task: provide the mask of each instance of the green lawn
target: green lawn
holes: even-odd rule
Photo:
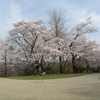
[[[91,73],[77,73],[73,74],[51,74],[43,76],[37,76],[33,75],[25,76],[17,76],[11,77],[7,77],[5,78],[13,79],[26,80],[40,80],[49,79],[53,79],[66,78],[75,77],[89,74],[93,74]]]

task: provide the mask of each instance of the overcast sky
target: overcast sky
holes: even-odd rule
[[[97,43],[100,43],[100,32],[99,34],[100,28],[100,0],[0,0],[0,38],[5,38],[7,35],[9,30],[11,30],[13,26],[12,24],[19,21],[24,20],[28,20],[45,19],[43,20],[48,21],[48,15],[46,11],[54,9],[59,9],[61,8],[65,10],[66,12],[66,19],[68,19],[68,25],[70,25],[70,27],[74,27],[74,25],[79,24],[77,23],[82,22],[89,17],[92,17],[93,22],[93,26],[98,29],[98,33],[93,33],[86,36],[93,40],[97,41]]]

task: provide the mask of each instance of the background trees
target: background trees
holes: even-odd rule
[[[99,45],[94,41],[89,40],[85,35],[87,33],[94,33],[98,31],[93,27],[91,25],[92,21],[89,17],[86,21],[79,24],[74,28],[70,31],[67,30],[68,28],[67,22],[64,15],[65,12],[63,11],[53,10],[48,12],[50,18],[49,22],[49,26],[46,26],[43,20],[29,21],[21,21],[13,24],[13,28],[9,33],[9,38],[6,40],[1,42],[0,45],[0,61],[6,64],[10,66],[13,66],[13,69],[16,70],[19,75],[22,75],[26,73],[24,72],[28,72],[30,74],[35,74],[35,73],[39,74],[40,71],[46,71],[46,69],[52,70],[53,69],[57,68],[59,65],[58,73],[64,73],[66,68],[70,65],[71,65],[73,71],[71,72],[78,72],[77,67],[78,69],[76,62],[82,62],[82,60],[83,60],[85,67],[90,66],[90,61],[92,62],[96,61],[94,62],[98,65],[95,66],[99,66],[99,59],[100,61],[99,52],[100,54]]]

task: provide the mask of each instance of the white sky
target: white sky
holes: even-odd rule
[[[44,19],[46,22],[48,19],[48,13],[47,15],[46,11],[54,9],[59,9],[61,8],[65,10],[66,12],[66,19],[68,19],[68,24],[72,27],[73,27],[80,22],[85,21],[88,17],[92,17],[93,22],[93,26],[98,29],[98,32],[96,33],[88,34],[87,37],[88,37],[92,40],[94,40],[98,42],[96,43],[100,43],[100,33],[99,35],[100,27],[100,0],[0,0],[0,38],[4,38],[3,39],[7,36],[8,32],[8,31],[12,29],[12,24],[18,21],[25,20],[29,20]]]

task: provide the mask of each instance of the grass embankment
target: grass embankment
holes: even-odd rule
[[[76,73],[74,74],[52,74],[41,76],[30,75],[26,76],[20,76],[8,77],[6,78],[13,79],[26,80],[39,80],[50,79],[54,79],[67,78],[80,76],[90,74],[92,73]]]

